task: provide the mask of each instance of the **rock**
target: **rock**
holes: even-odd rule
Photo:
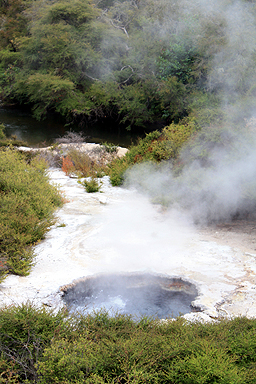
[[[102,145],[94,143],[72,143],[68,144],[60,144],[42,148],[33,148],[21,146],[16,149],[23,152],[40,153],[46,155],[50,158],[66,156],[71,149],[75,149],[84,153],[88,155],[92,161],[102,162],[106,164],[111,161],[116,157],[121,158],[126,154],[128,150],[127,148],[119,147],[116,148],[116,151],[112,152],[108,152],[108,150]]]

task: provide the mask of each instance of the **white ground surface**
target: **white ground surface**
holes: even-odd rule
[[[149,272],[165,274],[172,276],[180,276],[196,285],[199,293],[194,305],[201,307],[204,312],[187,314],[188,319],[210,320],[222,316],[230,317],[240,315],[256,318],[256,252],[254,248],[254,234],[252,225],[250,233],[243,232],[243,228],[220,227],[201,230],[196,229],[180,213],[173,211],[162,211],[160,207],[154,206],[144,197],[134,191],[110,186],[106,176],[103,180],[102,192],[88,194],[76,179],[70,179],[60,170],[52,169],[50,173],[51,179],[60,186],[68,202],[56,212],[57,222],[42,242],[35,247],[36,257],[34,266],[29,277],[8,276],[0,286],[0,305],[10,305],[30,301],[36,304],[56,308],[62,305],[60,287],[80,278],[98,273],[113,272]]]

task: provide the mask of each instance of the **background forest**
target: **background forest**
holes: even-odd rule
[[[256,58],[256,30],[255,26],[256,8],[254,1],[213,1],[209,4],[202,0],[195,1],[135,0],[122,1],[104,0],[93,2],[89,0],[0,0],[0,96],[4,103],[29,104],[37,119],[42,119],[50,112],[61,114],[66,120],[78,122],[89,121],[114,121],[134,130],[149,123],[159,123],[161,127],[188,117],[195,119],[198,128],[224,120],[236,124],[252,116],[255,108],[254,98],[256,82],[255,64]]]

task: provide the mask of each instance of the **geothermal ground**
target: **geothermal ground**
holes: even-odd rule
[[[174,210],[164,210],[159,206],[151,204],[148,198],[131,189],[111,187],[107,177],[103,178],[101,192],[88,194],[76,179],[68,178],[61,170],[53,169],[49,172],[52,181],[58,184],[63,192],[67,201],[63,207],[56,212],[57,222],[47,234],[45,239],[35,247],[36,259],[30,275],[26,277],[8,276],[0,286],[0,305],[19,304],[27,301],[57,309],[63,305],[61,288],[81,278],[103,273],[150,273],[182,278],[187,282],[195,284],[199,294],[193,303],[195,307],[201,308],[202,312],[185,314],[185,318],[192,319],[206,320],[242,315],[250,317],[256,317],[256,220],[241,220],[200,229],[193,226],[185,214]]]

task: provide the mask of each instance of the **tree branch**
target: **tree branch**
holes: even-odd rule
[[[119,29],[123,30],[127,37],[129,38],[129,35],[125,27],[117,26],[113,23],[113,20],[110,20],[111,23],[113,27]]]
[[[121,72],[122,71],[126,68],[130,68],[132,72],[130,76],[124,81],[119,84],[124,84],[128,82],[131,77],[133,76],[134,72],[133,68],[129,65],[127,65],[121,68]]]

